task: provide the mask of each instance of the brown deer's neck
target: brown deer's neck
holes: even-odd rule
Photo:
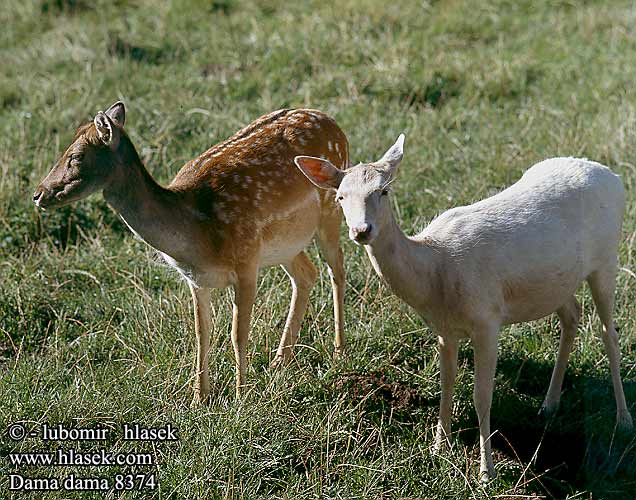
[[[196,229],[197,223],[195,214],[188,206],[184,194],[160,186],[145,168],[134,147],[127,137],[122,136],[122,140],[118,150],[119,162],[115,176],[103,192],[106,200],[122,217],[129,228],[151,246],[179,261],[186,261],[192,253],[192,246],[188,252],[188,241],[193,241],[193,233]]]

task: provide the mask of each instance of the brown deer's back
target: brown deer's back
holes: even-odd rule
[[[292,110],[284,109],[264,115],[242,129],[226,140],[212,147],[184,165],[168,188],[180,191],[214,190],[218,200],[243,201],[258,207],[260,200],[291,196],[301,186],[314,189],[294,164],[293,160],[296,155],[322,156],[341,168],[346,168],[348,164],[348,145],[346,137],[334,120],[320,111],[305,109]]]

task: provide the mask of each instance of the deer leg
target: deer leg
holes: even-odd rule
[[[292,297],[289,311],[279,346],[274,360],[271,365],[275,367],[285,363],[291,358],[293,347],[297,343],[298,334],[309,300],[309,295],[317,276],[316,268],[304,252],[300,252],[289,264],[282,265],[292,282]]]
[[[486,482],[496,476],[492,457],[491,444],[490,416],[497,360],[498,328],[486,329],[473,337],[474,362],[475,368],[474,391],[474,403],[479,423],[480,445],[480,481]]]
[[[318,242],[322,253],[327,263],[332,287],[332,291],[334,310],[335,336],[334,339],[334,356],[341,355],[344,351],[345,346],[344,327],[344,297],[345,277],[343,253],[339,241],[340,234],[341,216],[340,212],[331,211],[327,208],[325,208],[326,213],[322,215],[318,232]]]
[[[607,356],[608,356],[617,410],[617,425],[630,430],[633,426],[632,418],[627,407],[620,374],[620,351],[617,333],[613,321],[613,314],[616,268],[614,263],[609,269],[594,272],[588,279],[595,305],[602,324],[602,338]]]
[[[256,292],[257,271],[255,269],[253,273],[244,273],[238,276],[237,282],[234,286],[235,293],[233,307],[233,316],[231,337],[235,356],[236,370],[236,392],[237,398],[241,396],[244,391],[246,384],[247,362],[247,345],[249,336],[251,316],[253,306]]]
[[[195,331],[197,343],[196,364],[196,376],[194,386],[195,399],[202,402],[208,398],[209,394],[209,373],[208,369],[210,322],[210,288],[199,288],[191,284],[190,285],[194,309]]]
[[[562,307],[557,310],[560,321],[561,332],[558,352],[549,387],[544,401],[542,407],[542,412],[547,416],[552,415],[558,407],[566,368],[573,345],[582,311],[580,305],[573,295]]]
[[[448,443],[450,435],[454,385],[457,371],[458,345],[457,340],[438,336],[438,341],[440,360],[440,371],[441,393],[440,406],[438,422],[433,450],[434,453],[438,453],[441,449],[443,445]]]

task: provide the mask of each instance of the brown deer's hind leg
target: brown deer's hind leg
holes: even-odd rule
[[[277,367],[291,359],[293,347],[296,343],[301,324],[309,301],[309,295],[317,276],[316,268],[304,252],[300,252],[291,262],[282,266],[291,279],[292,285],[292,297],[289,311],[279,346],[275,358],[272,363],[272,367]]]
[[[339,242],[341,221],[342,216],[339,207],[324,205],[333,201],[324,200],[320,224],[318,230],[318,242],[323,256],[327,262],[331,281],[334,307],[334,321],[335,325],[334,352],[335,356],[343,354],[345,346],[344,327],[344,297],[345,277],[343,253]]]

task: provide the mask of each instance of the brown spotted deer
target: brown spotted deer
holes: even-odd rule
[[[34,193],[34,202],[41,209],[58,207],[86,197],[101,189],[106,200],[119,214],[132,231],[161,254],[167,263],[178,270],[188,283],[193,300],[197,343],[195,394],[200,401],[209,396],[208,363],[211,289],[233,286],[235,292],[231,336],[236,362],[236,391],[239,396],[246,384],[247,346],[259,268],[281,264],[292,281],[292,300],[274,364],[279,365],[290,358],[317,274],[316,269],[304,251],[314,235],[328,264],[333,292],[335,324],[335,354],[341,353],[344,347],[343,322],[344,270],[339,238],[341,212],[332,195],[315,187],[294,165],[294,156],[304,154],[324,157],[345,169],[348,165],[348,141],[334,120],[319,111],[308,109],[284,109],[262,116],[235,134],[184,165],[169,186],[163,188],[149,174],[124,129],[125,111],[123,103],[117,102],[105,112],[98,112],[93,121],[79,127],[70,145]]]

